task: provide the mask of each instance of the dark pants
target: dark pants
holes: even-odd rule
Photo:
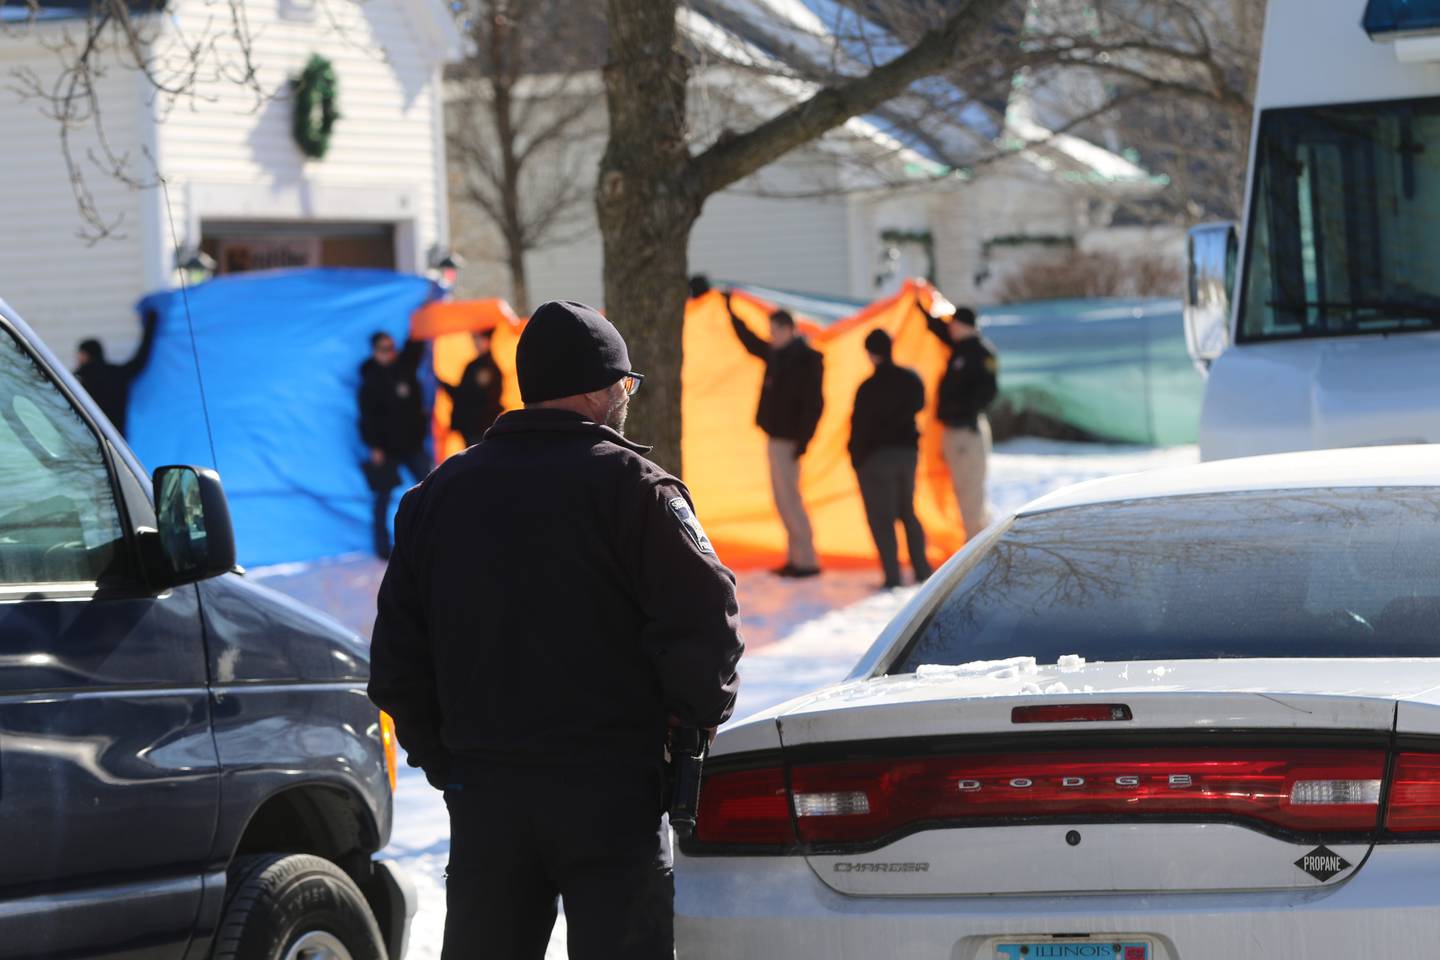
[[[882,563],[886,585],[897,586],[901,581],[895,525],[897,521],[903,523],[912,566],[917,579],[925,579],[932,572],[927,558],[925,533],[914,512],[914,494],[917,453],[913,448],[887,447],[872,451],[856,469],[867,518]]]
[[[468,777],[464,787],[445,791],[451,824],[451,844],[447,880],[447,915],[442,960],[542,960],[557,916],[557,896],[564,899],[570,960],[673,960],[673,881],[668,845],[661,842],[662,777],[656,770],[490,768],[483,777]]]
[[[387,456],[385,463],[377,465],[367,460],[363,465],[367,482],[373,494],[373,506],[372,525],[375,552],[382,558],[388,558],[391,548],[389,525],[389,514],[392,491],[401,484],[400,470],[402,466],[411,474],[415,483],[424,479],[433,468],[433,460],[421,449],[402,457]]]

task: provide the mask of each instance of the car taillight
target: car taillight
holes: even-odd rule
[[[1128,721],[1133,718],[1130,708],[1124,704],[1059,704],[1053,705],[1018,706],[1012,709],[1012,724],[1034,723],[1087,722],[1108,721]]]
[[[1440,754],[1414,753],[1400,753],[1395,763],[1385,821],[1386,829],[1394,833],[1440,831]]]
[[[381,711],[379,716],[381,737],[389,784],[392,793],[396,791],[398,768],[397,743],[393,718],[387,713]]]
[[[791,772],[798,836],[802,842],[856,842],[874,840],[909,826],[929,822],[996,822],[1077,817],[1168,817],[1252,820],[1303,833],[1359,833],[1376,828],[1386,755],[1383,749],[1146,748],[1062,753],[984,754],[794,766]]]
[[[694,838],[704,844],[772,846],[791,846],[795,841],[783,771],[779,766],[758,769],[709,773],[704,776]]]

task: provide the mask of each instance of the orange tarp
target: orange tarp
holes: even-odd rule
[[[824,330],[801,321],[801,330],[825,359],[825,408],[815,437],[802,461],[802,492],[810,513],[821,563],[830,566],[874,566],[877,559],[846,448],[854,393],[873,370],[862,344],[871,329],[884,329],[892,335],[896,362],[917,369],[927,386],[927,410],[918,418],[922,434],[916,509],[927,532],[932,560],[939,562],[963,545],[964,535],[940,448],[940,428],[934,417],[937,385],[949,355],[914,308],[917,299],[927,304],[934,291],[924,282],[910,282],[896,295]],[[734,334],[720,292],[713,291],[687,304],[682,375],[683,456],[685,479],[696,499],[699,517],[723,560],[737,568],[783,562],[786,538],[771,498],[765,436],[753,422],[765,365],[745,351]],[[504,406],[512,410],[520,405],[513,357],[521,326],[501,301],[435,303],[417,313],[411,335],[435,337],[434,366],[439,378],[454,383],[475,353],[468,331],[494,328],[493,352],[505,379]],[[770,304],[737,292],[731,300],[737,314],[762,336],[767,336]],[[446,457],[461,449],[460,437],[448,430],[450,403],[442,391],[436,401],[437,447]],[[644,403],[643,389],[634,402]]]
[[[910,282],[900,293],[826,329],[807,332],[811,344],[824,356],[824,413],[802,463],[801,484],[822,564],[832,566],[875,565],[876,556],[847,449],[854,396],[860,384],[874,372],[862,344],[869,331],[882,328],[893,336],[896,362],[915,368],[927,385],[927,409],[918,422],[922,432],[920,468],[917,477],[917,511],[928,535],[931,557],[938,562],[962,546],[964,538],[947,471],[941,458],[939,426],[934,420],[935,391],[948,356],[914,308],[917,297],[929,303],[929,285]],[[684,341],[682,445],[686,480],[696,498],[698,514],[722,558],[737,568],[784,561],[785,537],[770,492],[765,435],[753,422],[763,378],[764,363],[747,353],[734,335],[720,292],[712,291],[688,305]],[[737,315],[761,336],[768,336],[770,304],[736,293],[731,301]]]

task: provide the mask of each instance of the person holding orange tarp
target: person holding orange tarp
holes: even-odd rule
[[[800,489],[800,461],[814,435],[823,410],[823,358],[796,332],[794,320],[786,310],[771,312],[769,341],[755,334],[730,308],[730,296],[726,293],[726,305],[735,334],[748,353],[764,362],[765,370],[755,422],[768,435],[767,453],[773,497],[787,534],[787,561],[774,572],[783,577],[805,578],[819,575],[811,524]]]
[[[489,352],[500,380],[499,405],[501,410],[516,410],[522,405],[515,374],[515,352],[522,325],[505,300],[496,298],[476,301],[434,301],[416,312],[412,318],[411,337],[432,341],[432,366],[437,381],[447,384],[464,383],[467,369],[481,356],[475,339],[478,333],[489,333]],[[469,446],[461,432],[466,425],[463,413],[457,421],[452,391],[441,389],[435,399],[432,429],[436,459],[440,462]]]
[[[994,349],[979,333],[974,311],[966,307],[958,307],[934,296],[930,310],[919,306],[929,330],[951,353],[938,389],[937,416],[943,426],[942,447],[967,535],[971,538],[988,524],[986,487],[987,467],[991,444],[991,430],[984,410],[994,401],[998,391],[997,377],[998,363]]]
[[[465,368],[458,382],[453,385],[442,379],[437,382],[452,401],[451,428],[460,433],[467,447],[477,444],[503,411],[502,397],[504,377],[491,352],[493,329],[476,331],[472,339],[478,355]]]
[[[918,439],[914,418],[925,406],[925,386],[917,373],[893,362],[891,337],[881,328],[868,333],[863,345],[875,373],[859,387],[854,401],[849,448],[866,513],[884,572],[883,590],[895,589],[902,585],[895,528],[897,521],[903,525],[916,582],[924,582],[933,572],[926,555],[926,534],[914,511],[914,497]]]

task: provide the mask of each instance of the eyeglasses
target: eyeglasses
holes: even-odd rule
[[[639,389],[645,378],[642,374],[631,372],[623,377],[620,382],[627,397],[633,397]]]

